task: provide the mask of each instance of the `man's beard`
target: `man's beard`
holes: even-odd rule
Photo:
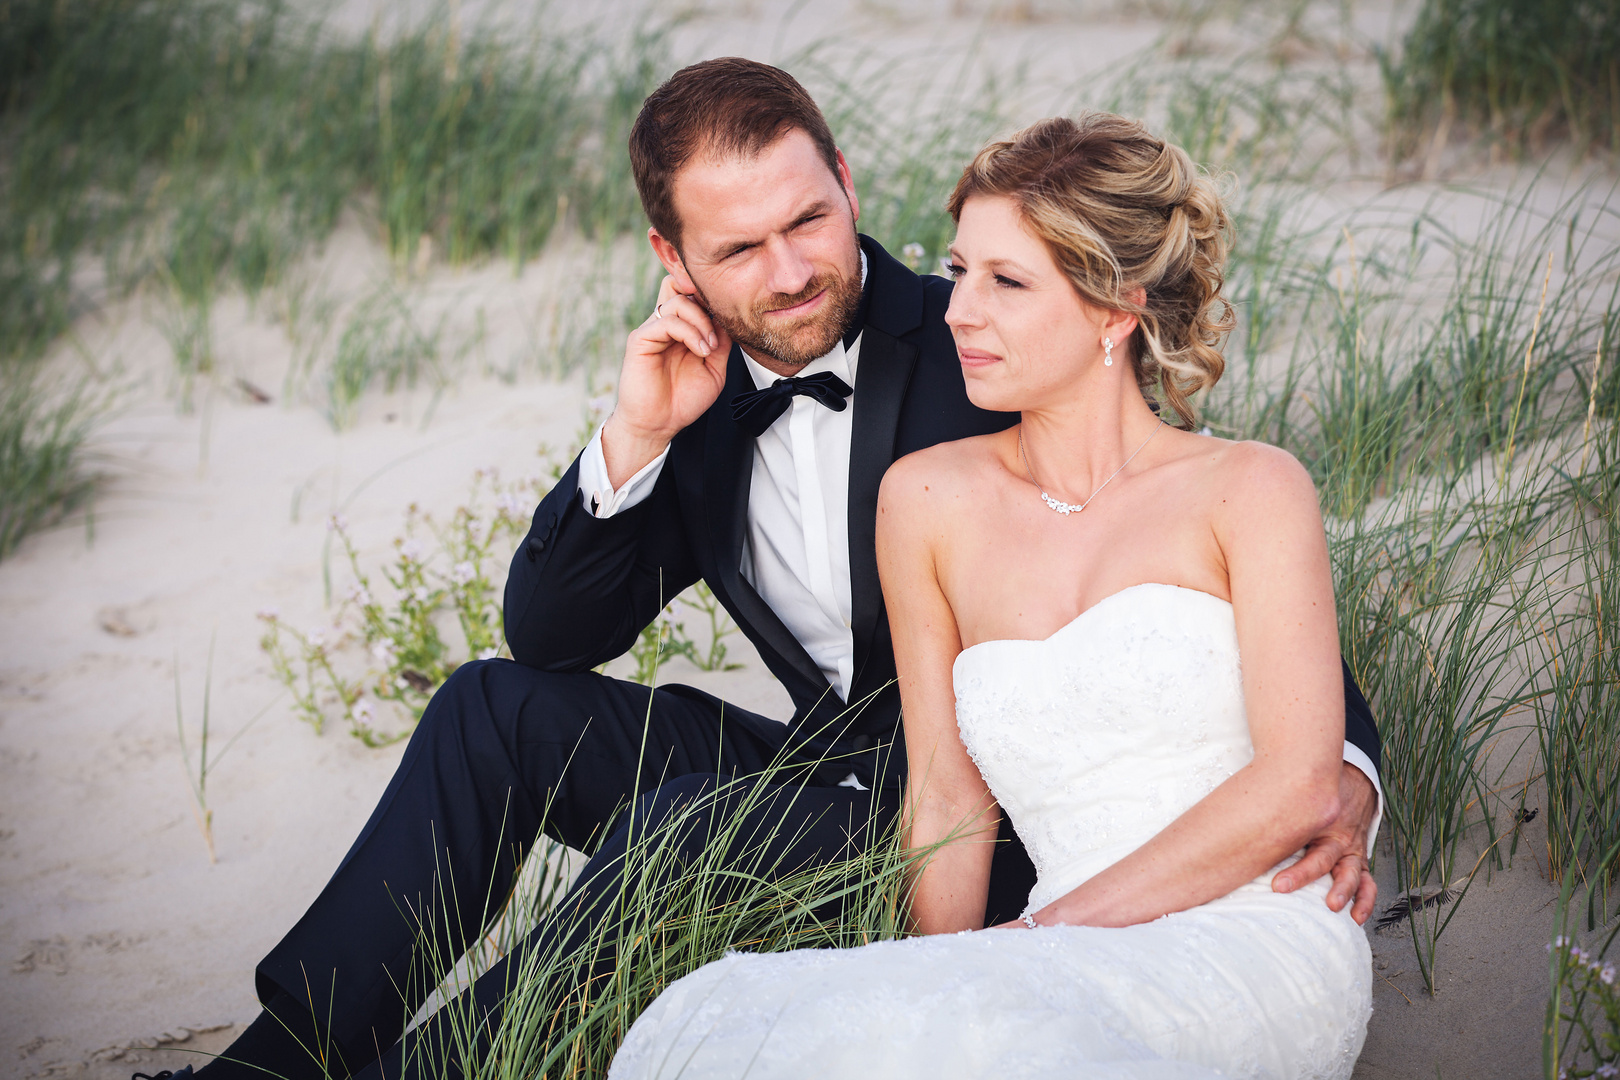
[[[733,340],[753,354],[760,354],[794,367],[803,367],[828,354],[847,333],[860,305],[862,290],[859,280],[831,272],[817,275],[797,294],[776,294],[755,304],[746,315],[722,314],[707,304],[712,318]],[[768,313],[796,306],[823,291],[828,294],[820,310],[785,325],[773,325]]]

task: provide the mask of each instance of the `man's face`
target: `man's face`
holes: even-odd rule
[[[675,176],[672,195],[683,232],[679,252],[654,230],[649,237],[680,291],[696,295],[722,329],[768,367],[797,369],[828,353],[845,333],[858,308],[861,292],[858,243],[854,228],[859,206],[845,161],[839,155],[837,175],[829,169],[807,134],[793,129],[755,158],[697,156]]]

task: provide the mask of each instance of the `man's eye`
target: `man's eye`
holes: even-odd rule
[[[825,216],[821,214],[816,214],[805,218],[797,223],[796,228],[802,228],[819,222]]]

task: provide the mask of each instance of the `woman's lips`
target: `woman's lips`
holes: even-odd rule
[[[961,365],[965,368],[982,368],[1001,361],[1001,357],[977,350],[965,349],[958,352]]]

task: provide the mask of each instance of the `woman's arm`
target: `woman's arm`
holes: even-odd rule
[[[1228,479],[1210,522],[1228,575],[1242,665],[1243,688],[1255,758],[1134,853],[1034,915],[1041,924],[1120,926],[1143,922],[1224,896],[1301,848],[1336,816],[1344,729],[1344,699],[1329,560],[1315,490],[1303,468],[1285,452],[1259,444],[1239,444],[1218,465]]]
[[[1000,814],[983,778],[962,745],[956,724],[952,666],[961,646],[955,618],[938,582],[935,559],[944,538],[939,502],[950,498],[934,472],[925,488],[915,455],[892,466],[880,489],[876,535],[878,565],[894,645],[909,771],[903,810],[907,850],[924,854],[913,880],[912,917],[916,931],[929,935],[983,927],[992,855]]]

